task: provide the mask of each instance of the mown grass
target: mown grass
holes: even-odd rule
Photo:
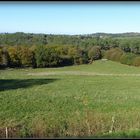
[[[85,65],[57,68],[24,69],[14,69],[0,70],[0,137],[5,137],[5,127],[8,127],[9,137],[40,137],[38,138],[47,137],[93,137],[139,137],[140,135],[139,131],[140,127],[140,91],[139,86],[140,80],[140,76],[106,76],[62,75],[35,75],[37,76],[27,75],[30,73],[68,71],[75,71],[92,72],[101,73],[124,74],[140,74],[140,69],[137,67],[128,66],[109,61],[104,62],[102,61],[97,61],[90,65]],[[112,124],[113,126],[112,133],[108,133],[111,131]],[[114,116],[114,123],[111,121]]]

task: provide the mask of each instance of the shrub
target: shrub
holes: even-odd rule
[[[120,61],[122,64],[133,65],[133,62],[136,56],[135,54],[129,53],[124,53],[121,57]]]
[[[140,66],[140,57],[135,57],[133,61],[133,65],[136,66]]]
[[[101,57],[102,57],[100,48],[97,46],[93,46],[95,47],[90,48],[88,52],[88,56],[90,60],[91,61],[101,59]]]
[[[105,58],[115,61],[120,61],[121,56],[123,55],[123,51],[119,48],[113,48],[105,52],[104,57]]]

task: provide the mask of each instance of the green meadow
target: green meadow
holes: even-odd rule
[[[38,138],[57,137],[77,138],[86,137],[90,138],[103,137],[140,137],[140,68],[121,64],[116,62],[99,60],[94,62],[91,64],[72,66],[57,68],[41,68],[33,69],[29,68],[25,69],[10,69],[0,70],[0,137],[4,139],[6,127],[8,130],[8,137],[13,138],[21,138],[34,137]]]

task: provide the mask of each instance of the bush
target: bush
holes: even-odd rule
[[[105,52],[104,57],[105,58],[110,59],[108,60],[116,61],[120,62],[120,59],[123,54],[123,51],[119,48],[113,48]]]
[[[140,57],[135,57],[133,61],[133,65],[136,66],[140,66]]]
[[[133,62],[136,56],[135,54],[129,53],[124,53],[121,57],[120,61],[122,64],[133,65]]]
[[[88,50],[88,56],[90,60],[91,61],[101,59],[101,57],[102,57],[100,48],[97,46],[95,46],[91,48]]]

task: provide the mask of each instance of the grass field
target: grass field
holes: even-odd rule
[[[0,70],[0,137],[5,137],[5,129],[7,126],[8,132],[8,137],[59,137],[87,137],[91,138],[98,137],[140,137],[140,68],[121,64],[116,62],[108,61],[104,62],[100,60],[87,65],[72,66],[59,68],[18,69],[14,69]]]

